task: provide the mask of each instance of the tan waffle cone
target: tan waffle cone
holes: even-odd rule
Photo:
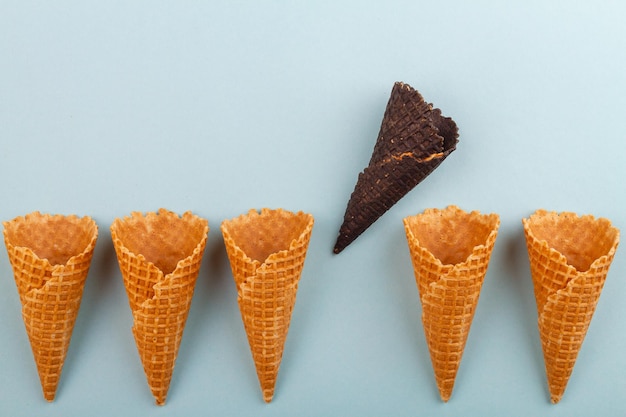
[[[44,398],[48,401],[54,400],[62,369],[79,309],[85,283],[97,238],[98,231],[96,223],[88,216],[80,218],[75,216],[49,215],[35,212],[22,217],[18,217],[8,222],[4,222],[4,239],[22,306],[22,314],[41,382]]]
[[[559,402],[563,395],[594,312],[619,241],[619,231],[611,225],[609,220],[588,215],[580,217],[573,213],[560,213],[538,210],[527,219],[522,220],[525,232],[538,314],[538,324],[551,400],[554,404]]]
[[[483,215],[476,211],[467,213],[455,206],[450,206],[445,209],[427,209],[424,213],[404,218],[404,225],[422,306],[422,321],[438,388],[442,401],[448,401],[452,393],[453,387],[483,283],[499,226],[499,216],[495,214]]]
[[[314,222],[313,216],[302,212],[294,213],[280,209],[275,210],[263,209],[260,213],[251,209],[247,214],[223,222],[221,227],[234,279],[238,288],[238,303],[254,361],[264,400],[269,403],[272,399],[298,287]]]
[[[142,214],[134,211],[130,217],[115,220],[111,226],[112,237],[134,320],[132,330],[150,389],[159,406],[165,403],[191,302],[207,239],[209,229],[207,221],[187,211],[181,216],[161,208],[157,213]]]

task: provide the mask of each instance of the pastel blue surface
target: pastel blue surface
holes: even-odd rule
[[[626,2],[462,1],[433,2],[397,1],[244,2],[78,1],[45,2],[4,0],[0,20],[0,221],[35,211],[93,216],[100,228],[99,240],[55,402],[45,403],[21,317],[20,304],[5,250],[0,255],[0,416],[160,416],[164,415],[393,416],[626,416],[626,302],[626,252],[619,248],[563,401],[550,405],[536,321],[536,312],[521,220],[538,208],[606,217],[626,232],[625,154],[626,64]],[[182,213],[188,209],[210,221],[209,240],[166,405],[159,409],[148,389],[131,332],[132,319],[108,230],[113,218],[161,207]],[[448,204],[501,214],[501,227],[451,399],[446,405],[439,399],[421,324],[420,307],[401,218]],[[219,229],[220,222],[260,206],[310,211],[316,220],[273,402],[264,405],[238,309],[235,289]],[[331,252],[357,174],[367,165],[393,82],[406,81],[457,122],[460,130],[459,146],[439,168],[340,255]]]

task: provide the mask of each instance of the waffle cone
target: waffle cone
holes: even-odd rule
[[[4,222],[4,239],[22,306],[22,314],[39,375],[44,397],[48,401],[54,400],[62,369],[81,302],[84,287],[97,238],[97,224],[89,217],[51,215],[35,212],[22,217],[18,217],[8,222]]]
[[[207,221],[187,211],[181,216],[161,208],[157,213],[152,212],[145,215],[134,211],[130,216],[115,220],[111,226],[111,233],[134,321],[132,330],[149,386],[158,406],[165,404],[177,356],[201,263],[209,229]]]
[[[292,313],[295,303],[299,280],[301,275],[314,222],[313,216],[302,212],[294,213],[280,209],[275,210],[263,209],[260,213],[251,209],[247,214],[223,222],[221,228],[234,279],[238,290],[238,304],[254,361],[264,400],[269,403],[273,398],[275,386]]]
[[[595,310],[619,241],[619,231],[611,225],[609,220],[588,215],[580,217],[573,213],[560,213],[538,210],[527,219],[522,220],[525,233],[538,315],[538,327],[544,355],[544,359],[551,401],[555,403],[559,402],[564,392]]]
[[[418,91],[406,84],[398,82],[394,84],[383,118],[377,140],[368,166],[359,174],[354,190],[350,196],[334,249],[334,253],[339,253],[352,242],[388,210],[439,166],[448,155],[456,149],[458,134],[457,126],[451,118],[442,116],[441,111],[425,101]]]
[[[455,206],[450,206],[445,209],[427,209],[424,213],[404,218],[404,225],[422,307],[422,322],[440,396],[443,401],[448,401],[451,395],[488,265],[499,227],[499,216],[495,214],[483,215],[476,211],[467,213]]]

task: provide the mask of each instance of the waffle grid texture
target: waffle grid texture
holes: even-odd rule
[[[283,210],[273,210],[263,209],[260,214],[253,210],[247,214],[223,223],[222,231],[234,279],[238,289],[238,303],[243,323],[247,336],[264,400],[268,403],[272,400],[298,288],[298,284],[303,268],[314,221],[312,216],[301,212],[293,213]],[[257,245],[266,246],[271,242],[270,246],[263,249],[262,254],[269,254],[262,261],[250,256],[243,248],[248,248],[250,253],[258,249]]]
[[[551,402],[556,403],[560,401],[564,393],[596,308],[612,261],[619,241],[619,232],[605,219],[595,219],[590,216],[579,217],[573,213],[560,213],[538,210],[529,218],[523,220],[538,315],[538,328],[541,341]],[[545,239],[536,235],[533,229],[539,224],[546,221],[550,223],[550,242],[556,242],[573,239],[574,243],[578,239],[569,237],[570,232],[577,229],[582,238],[578,250],[584,253],[585,247],[583,243],[591,241],[588,249],[607,248],[600,255],[586,260],[585,267],[580,271],[569,262],[567,257],[553,246]],[[568,236],[560,236],[563,232]]]
[[[79,218],[75,216],[43,215],[37,211],[24,217],[19,217],[10,222],[4,222],[4,238],[22,307],[22,316],[38,371],[44,397],[48,401],[54,400],[76,320],[80,307],[84,286],[89,270],[98,232],[95,222],[89,217]],[[50,259],[38,256],[37,252],[49,255]]]
[[[348,202],[343,222],[340,228],[334,252],[339,253],[353,241],[405,195],[429,175],[456,147],[458,135],[457,126],[451,118],[442,116],[441,111],[425,101],[418,91],[406,84],[398,82],[394,84],[383,118],[375,146],[368,166],[358,176],[357,182]]]
[[[207,221],[187,212],[182,217],[162,209],[157,213],[148,213],[144,216],[140,213],[132,213],[131,217],[115,220],[111,227],[113,241],[133,317],[132,331],[150,389],[158,405],[165,404],[186,322],[191,304],[209,230]],[[130,250],[128,246],[135,246],[135,250],[141,251],[141,246],[153,240],[164,244],[157,247],[165,253],[152,254],[148,257]],[[171,258],[168,264],[171,268],[157,267],[162,261],[161,256]],[[174,254],[166,252],[175,250],[181,246],[194,249]],[[143,225],[144,221],[147,227],[132,227],[132,233],[124,228],[133,223]],[[138,236],[138,230],[146,233]],[[153,227],[162,220],[162,225]]]
[[[448,401],[451,395],[470,329],[482,286],[496,238],[499,225],[499,217],[494,214],[481,216],[478,212],[466,213],[453,205],[443,210],[430,209],[419,215],[406,218],[404,223],[416,281],[422,307],[422,322],[430,354],[438,390],[443,401]],[[447,233],[454,233],[455,223],[472,222],[484,223],[479,243],[472,246],[469,254],[464,260],[452,264],[443,262],[420,240],[417,228],[423,216],[428,216],[431,225],[445,217],[448,221],[442,221],[441,227],[453,227]]]

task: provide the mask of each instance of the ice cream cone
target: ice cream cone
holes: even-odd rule
[[[457,126],[451,118],[442,116],[441,111],[426,103],[418,91],[403,83],[397,82],[394,86],[384,114],[377,140],[368,166],[359,176],[354,190],[350,197],[334,249],[334,253],[339,253],[352,242],[398,201],[423,180],[456,148],[458,133]]]
[[[550,396],[553,403],[559,402],[564,392],[595,310],[619,241],[619,231],[611,225],[609,220],[588,215],[579,217],[574,213],[560,213],[538,210],[527,219],[522,220],[525,233],[538,314],[538,327],[543,351]]]
[[[132,330],[150,389],[158,405],[165,403],[182,337],[203,255],[209,229],[207,221],[187,211],[181,216],[161,208],[157,213],[152,212],[144,215],[134,211],[131,216],[115,220],[111,226],[111,233],[134,321]]]
[[[22,314],[39,375],[44,397],[48,401],[54,400],[64,362],[81,302],[84,287],[98,234],[97,225],[90,217],[51,215],[35,212],[22,217],[18,217],[8,222],[4,222],[4,239],[22,306]]]
[[[422,306],[422,322],[441,399],[446,402],[450,398],[482,286],[496,238],[499,225],[499,216],[495,214],[483,215],[476,211],[467,213],[455,206],[450,206],[445,209],[427,209],[424,213],[404,218],[404,225]]]
[[[302,212],[294,213],[280,209],[275,210],[263,209],[260,213],[251,209],[247,214],[223,222],[221,227],[234,279],[238,289],[238,303],[254,361],[264,400],[269,403],[273,398],[275,386],[292,313],[295,303],[299,280],[301,275],[314,222],[313,216]]]

